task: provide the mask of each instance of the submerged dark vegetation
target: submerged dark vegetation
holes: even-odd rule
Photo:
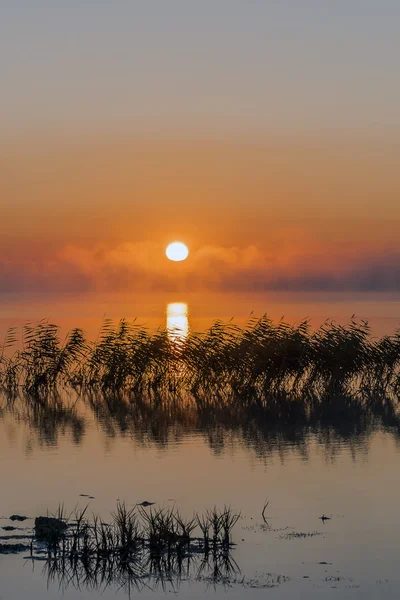
[[[46,321],[24,326],[21,346],[17,346],[18,331],[14,328],[9,329],[0,350],[0,385],[9,396],[21,390],[32,398],[39,399],[66,389],[79,393],[129,394],[133,397],[188,394],[200,404],[227,400],[243,403],[271,404],[282,400],[305,401],[310,397],[323,399],[336,394],[390,395],[397,396],[400,392],[400,331],[380,339],[372,339],[368,322],[352,320],[346,327],[329,321],[316,331],[312,331],[308,320],[292,326],[284,322],[274,323],[266,316],[260,319],[251,319],[243,329],[232,323],[217,322],[204,334],[191,334],[185,339],[170,335],[166,330],[152,334],[133,323],[122,320],[118,324],[105,320],[96,342],[87,341],[81,329],[75,329],[61,342],[58,327]]]

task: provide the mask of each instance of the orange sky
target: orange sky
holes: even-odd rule
[[[400,80],[398,73],[400,4],[361,0],[273,2],[154,0],[118,3],[96,0],[62,2],[23,0],[5,3],[0,40],[0,132],[0,291],[164,290],[333,290],[400,290],[400,176]],[[163,255],[166,243],[181,238],[192,252],[186,265],[167,264]]]
[[[1,177],[0,184],[3,211],[0,223],[1,281],[3,291],[49,289],[78,291],[82,289],[225,289],[302,288],[329,288],[331,283],[347,289],[396,289],[400,286],[398,260],[400,249],[398,230],[400,219],[400,179],[398,173],[400,145],[386,140],[298,139],[251,143],[246,140],[196,141],[115,138],[105,136],[78,140],[27,139],[0,148]],[[173,239],[183,239],[191,249],[190,259],[183,265],[168,263],[164,256],[165,245]]]

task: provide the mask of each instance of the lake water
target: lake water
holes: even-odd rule
[[[267,421],[262,413],[235,414],[225,411],[203,414],[189,404],[169,405],[149,409],[146,405],[117,407],[102,400],[67,397],[63,401],[70,411],[46,411],[21,398],[9,403],[3,396],[0,401],[0,527],[11,525],[8,517],[14,513],[32,517],[56,511],[60,502],[71,512],[77,504],[85,507],[87,499],[80,494],[92,495],[90,509],[106,518],[119,499],[131,506],[146,500],[165,506],[177,505],[184,515],[228,504],[242,513],[232,535],[236,544],[232,552],[235,567],[228,577],[213,578],[209,571],[199,573],[195,563],[188,574],[162,582],[153,577],[140,582],[140,597],[156,599],[173,593],[183,598],[223,597],[238,598],[262,598],[267,594],[275,598],[398,598],[400,575],[397,562],[400,535],[398,470],[400,465],[400,429],[396,414],[381,417],[363,409],[339,418],[312,418],[287,425]],[[128,589],[117,582],[97,588],[92,581],[50,578],[44,562],[31,560],[27,552],[15,555],[0,555],[0,599],[42,598],[102,598],[127,597]],[[310,316],[316,325],[329,317],[346,320],[353,313],[370,319],[377,336],[394,330],[400,319],[400,304],[396,298],[326,302],[297,301],[271,305],[272,316],[286,315],[289,321]],[[227,308],[216,303],[201,310],[202,301],[192,303],[174,297],[135,315],[152,325],[158,320],[184,335],[187,328],[200,329],[216,317],[245,319],[253,308],[260,315],[270,307],[240,299]],[[71,302],[58,318],[65,328],[75,319],[97,326],[104,311],[113,316],[134,316],[119,306],[90,305]],[[31,304],[28,308],[10,301],[2,304],[1,317],[5,322],[54,316],[47,305]],[[20,536],[28,533],[33,521],[16,523]],[[267,499],[268,503],[264,522],[261,512]],[[319,520],[322,515],[330,516],[330,520]]]

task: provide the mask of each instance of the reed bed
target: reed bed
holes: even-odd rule
[[[362,393],[366,396],[376,394],[397,396],[400,391],[400,329],[390,336],[374,340],[367,322],[352,319],[346,326],[330,321],[313,332],[307,320],[292,326],[282,321],[275,323],[265,316],[260,319],[250,319],[243,329],[232,323],[215,322],[204,334],[191,334],[185,339],[169,335],[167,331],[148,332],[134,323],[105,321],[95,342],[88,341],[81,329],[73,329],[62,342],[57,325],[45,321],[24,327],[21,346],[17,345],[17,330],[9,329],[0,348],[0,384],[9,396],[22,390],[33,399],[39,400],[64,390],[118,395],[128,393],[137,398],[151,395],[158,398],[184,393],[192,395],[200,405],[229,398],[242,403],[269,403],[327,397],[337,394]]]

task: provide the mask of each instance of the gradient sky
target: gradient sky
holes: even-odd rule
[[[400,55],[400,5],[396,0],[280,1],[205,0],[201,2],[149,0],[141,2],[22,0],[2,6],[0,24],[0,72],[3,90],[0,96],[0,201],[0,287],[1,291],[145,289],[198,289],[239,290],[288,289],[400,290],[400,172],[400,77],[397,63]],[[186,240],[193,253],[186,265],[169,265],[162,254],[166,243],[175,238]]]

